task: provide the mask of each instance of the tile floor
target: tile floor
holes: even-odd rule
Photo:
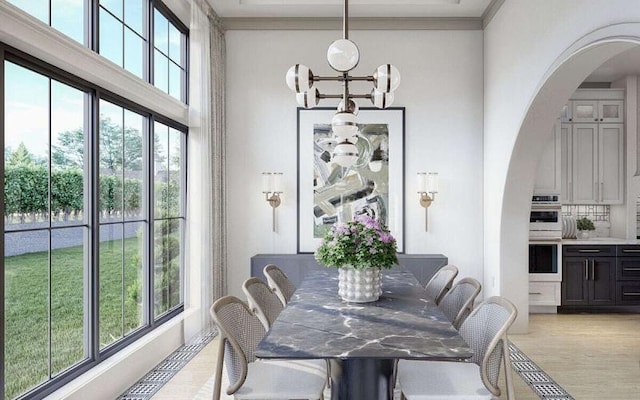
[[[530,332],[526,335],[511,335],[510,339],[514,344],[577,400],[599,400],[606,399],[615,400],[640,399],[640,314],[585,314],[559,315],[539,314],[530,316]],[[218,341],[216,337],[163,387],[153,396],[152,400],[210,399],[212,390],[211,377],[213,373]],[[514,383],[517,400],[535,400],[540,399],[523,380],[514,372]],[[231,399],[223,395],[221,399]]]

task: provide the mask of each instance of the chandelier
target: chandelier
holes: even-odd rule
[[[357,161],[359,154],[355,145],[359,129],[357,123],[358,106],[354,99],[369,99],[375,107],[383,109],[389,107],[394,101],[394,92],[400,84],[400,74],[396,67],[390,64],[384,64],[380,66],[369,76],[352,76],[348,73],[357,66],[360,58],[359,50],[356,44],[348,38],[348,0],[344,0],[343,38],[334,41],[329,47],[327,53],[327,59],[330,66],[341,75],[335,76],[316,76],[306,65],[298,64],[291,67],[286,74],[286,82],[289,88],[295,92],[298,105],[305,108],[312,108],[318,105],[320,99],[341,99],[337,107],[337,111],[331,122],[333,135],[337,142],[332,155],[332,161],[344,167],[349,167]],[[322,94],[313,84],[321,81],[334,81],[341,82],[343,89],[341,94]],[[354,94],[349,91],[349,84],[354,81],[368,81],[373,83],[373,89],[367,94]]]

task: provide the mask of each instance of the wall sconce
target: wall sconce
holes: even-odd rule
[[[272,208],[272,231],[276,232],[276,209],[281,203],[281,199],[280,194],[283,193],[282,188],[282,181],[283,173],[279,172],[262,172],[262,191],[265,195],[266,200]]]
[[[418,172],[418,193],[420,196],[420,204],[425,210],[425,231],[428,231],[428,208],[432,203],[435,199],[435,194],[438,193],[438,173],[434,172],[424,173],[426,172]]]

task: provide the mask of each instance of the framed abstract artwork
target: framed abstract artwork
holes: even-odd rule
[[[337,143],[331,132],[331,119],[336,112],[335,108],[298,109],[298,253],[309,253],[315,251],[326,231],[336,222],[345,222],[360,214],[366,214],[386,224],[397,241],[398,252],[404,252],[404,147],[405,110],[404,106],[386,109],[360,108],[358,115],[359,132],[357,141],[358,159],[352,167],[342,167],[332,161],[332,152]]]

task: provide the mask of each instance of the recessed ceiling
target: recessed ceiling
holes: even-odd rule
[[[349,15],[353,17],[416,17],[453,18],[470,17],[481,18],[493,0],[349,0]],[[343,5],[343,0],[208,0],[212,7],[221,18],[277,17],[342,17]]]

